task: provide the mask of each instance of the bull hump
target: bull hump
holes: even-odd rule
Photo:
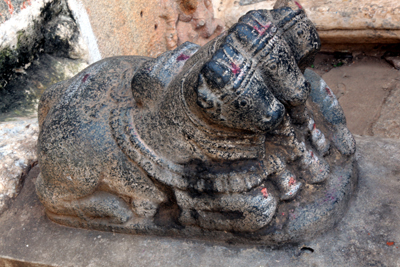
[[[112,109],[110,116],[110,127],[115,141],[124,154],[146,171],[148,175],[167,185],[184,190],[191,188],[202,191],[205,190],[204,185],[212,183],[211,189],[216,192],[245,192],[258,185],[265,178],[263,173],[259,171],[259,168],[250,168],[242,173],[238,173],[229,171],[222,175],[209,172],[199,174],[193,173],[189,174],[184,165],[176,164],[165,159],[156,154],[140,137],[137,132],[132,119],[134,116],[134,106]],[[260,152],[255,150],[250,153],[247,151],[240,153],[235,153],[224,151],[219,147],[214,154],[216,155],[234,160],[236,156],[244,159],[245,154],[248,156]],[[213,141],[209,141],[209,143],[203,143],[202,147],[205,154],[211,153],[212,145],[210,145]],[[224,150],[230,150],[227,145]],[[214,146],[219,146],[215,143]],[[228,182],[233,179],[233,182]]]
[[[142,140],[137,131],[134,123],[132,119],[134,117],[135,107],[133,106],[127,106],[123,107],[119,107],[111,110],[109,122],[112,135],[118,146],[124,153],[129,158],[146,171],[150,176],[167,185],[182,189],[186,189],[188,186],[187,182],[183,178],[184,168],[182,165],[176,164],[159,156],[159,155]]]

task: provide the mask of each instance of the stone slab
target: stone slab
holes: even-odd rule
[[[332,89],[345,113],[348,128],[353,134],[395,138],[400,136],[400,128],[396,127],[396,124],[400,123],[396,117],[399,112],[395,110],[399,98],[397,97],[400,83],[400,72],[394,68],[384,60],[370,57],[366,57],[360,60],[355,60],[352,65],[334,68],[321,76]],[[389,134],[391,130],[392,134]]]
[[[351,202],[349,210],[336,228],[309,242],[296,245],[277,248],[261,246],[248,246],[237,244],[220,243],[216,240],[212,242],[186,239],[163,238],[152,236],[130,235],[70,228],[58,225],[48,220],[44,214],[44,209],[35,195],[33,183],[39,172],[38,167],[34,167],[27,178],[23,189],[11,206],[0,218],[0,266],[210,266],[400,266],[400,200],[398,196],[400,189],[400,140],[382,139],[370,137],[357,137],[357,156],[360,168],[358,189]]]
[[[385,100],[378,118],[372,129],[374,136],[379,136],[389,138],[393,138],[400,139],[400,105],[399,107],[400,99],[400,77],[399,77],[394,87],[390,88],[389,96]]]
[[[396,0],[363,0],[359,1],[349,0],[334,0],[330,1],[322,0],[299,0],[301,4],[306,11],[307,15],[315,25],[321,38],[322,43],[333,43],[337,44],[348,43],[398,43],[400,39],[400,2]],[[223,20],[227,28],[235,23],[237,18],[254,9],[272,9],[276,0],[239,1],[233,0],[213,0],[216,18]]]

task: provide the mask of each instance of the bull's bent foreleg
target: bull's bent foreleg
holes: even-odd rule
[[[223,195],[219,194],[214,196],[204,195],[196,197],[192,197],[189,192],[178,190],[175,192],[177,201],[182,210],[179,220],[184,225],[196,225],[208,230],[237,231],[243,231],[248,232],[255,231],[265,226],[271,221],[277,206],[277,199],[265,188],[256,188],[247,193]]]
[[[126,223],[132,217],[132,213],[131,209],[125,201],[116,195],[102,191],[97,191],[85,197],[76,199],[62,198],[56,192],[47,190],[52,187],[49,187],[44,180],[40,173],[36,182],[36,191],[41,201],[45,206],[48,217],[54,221],[68,225],[75,225],[76,223],[103,222],[118,224]]]

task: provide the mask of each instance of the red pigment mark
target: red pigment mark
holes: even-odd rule
[[[284,214],[286,213],[282,212],[282,216],[286,215]]]
[[[12,6],[11,0],[4,0],[8,6],[9,13],[12,15],[14,11],[13,4]]]
[[[268,198],[268,195],[267,188],[262,188],[261,190],[261,194],[262,193],[264,198]]]
[[[182,54],[178,56],[177,61],[182,61],[186,60],[190,58],[190,56],[183,54]]]
[[[370,233],[367,234],[370,235]]]
[[[385,243],[389,246],[393,246],[394,244],[394,242],[387,242]]]
[[[303,8],[300,3],[299,4],[296,0],[295,3],[300,9],[304,9]]]
[[[238,66],[234,63],[232,61],[231,66],[232,73],[236,74],[240,73],[240,69],[239,66]]]
[[[261,24],[260,23],[260,28],[256,27],[258,26],[253,26],[253,27],[258,33],[260,35],[264,34],[271,26],[271,22],[267,22],[265,25]]]
[[[327,93],[330,97],[333,97],[333,95],[331,91],[327,86],[325,89]]]
[[[313,151],[310,152],[310,153],[310,154],[313,159],[314,155]]]
[[[85,82],[89,76],[89,74],[87,74],[83,77],[82,82]]]
[[[290,177],[289,181],[289,185],[291,186],[295,184],[296,183],[296,179],[295,181],[294,177]]]
[[[26,8],[26,2],[23,2],[21,9],[21,10]]]
[[[316,129],[316,124],[314,122],[313,127],[313,131],[317,130]]]
[[[27,0],[28,5],[31,5],[31,0]]]

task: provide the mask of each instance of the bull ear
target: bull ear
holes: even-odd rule
[[[201,107],[205,109],[209,109],[214,107],[214,100],[216,96],[210,91],[206,83],[205,82],[202,74],[200,74],[199,77],[199,84],[196,91],[197,91],[197,104]]]

